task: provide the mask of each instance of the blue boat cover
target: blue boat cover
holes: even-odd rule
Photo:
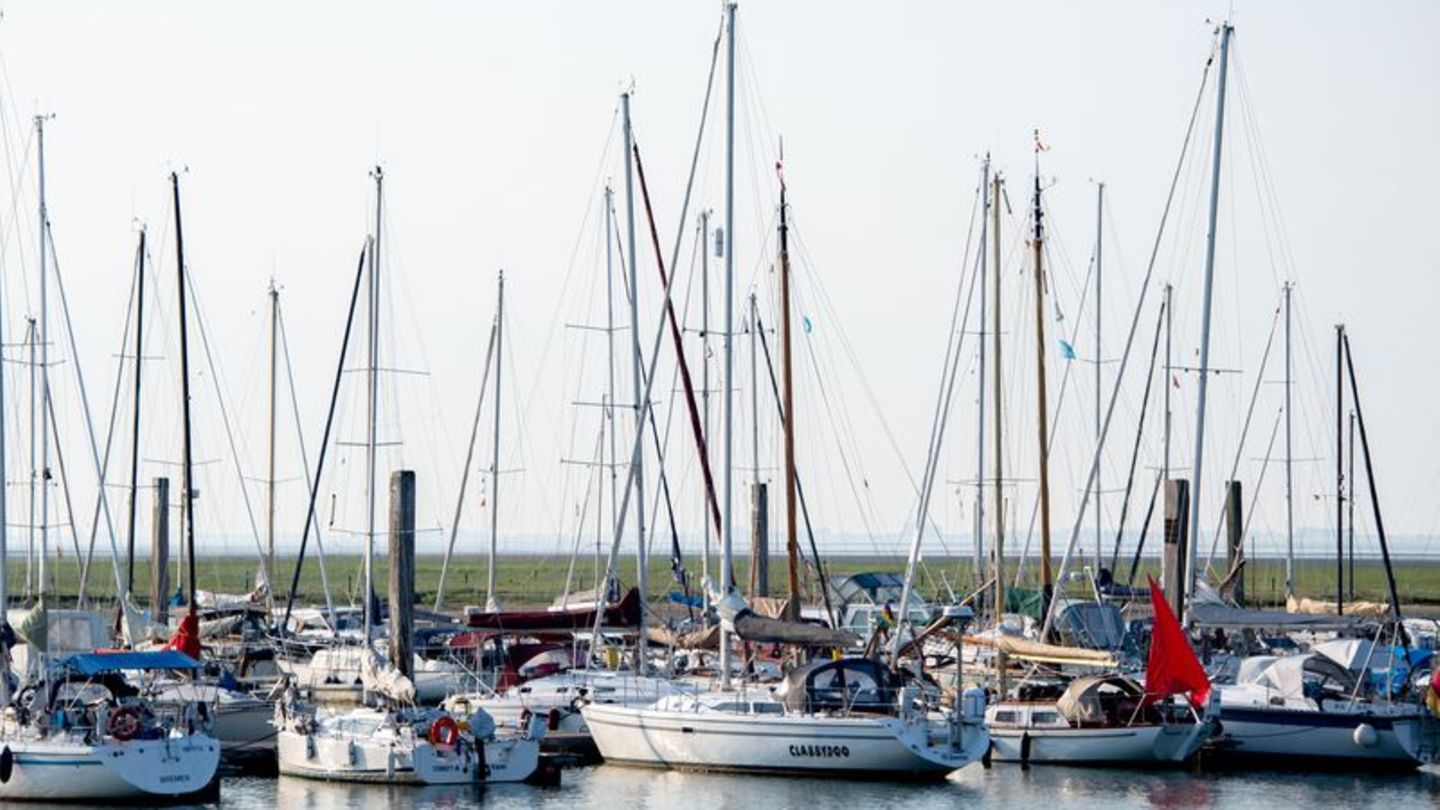
[[[177,651],[85,653],[73,655],[64,661],[67,667],[81,675],[88,676],[124,670],[193,670],[202,668],[202,664],[184,653]]]

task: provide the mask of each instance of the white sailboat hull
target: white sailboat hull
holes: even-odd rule
[[[539,763],[539,742],[527,738],[499,739],[484,742],[482,751],[466,744],[447,750],[439,749],[427,741],[386,740],[373,738],[304,733],[283,729],[276,738],[280,774],[333,781],[396,784],[430,785],[511,782],[523,781],[535,773]]]
[[[195,734],[158,740],[108,741],[98,745],[60,740],[11,740],[4,744],[14,761],[8,780],[0,782],[0,801],[42,800],[47,801],[112,801],[183,796],[205,790],[213,781],[219,761],[220,744],[209,736]]]
[[[1211,725],[1196,723],[1108,728],[1015,728],[991,727],[992,760],[1000,762],[1063,764],[1118,765],[1140,767],[1183,763],[1197,753],[1209,735]]]
[[[593,703],[582,710],[601,755],[607,762],[645,767],[766,774],[832,774],[852,778],[941,778],[983,756],[989,739],[982,725],[966,724],[960,746],[931,744],[929,722],[910,723],[891,717],[850,717],[662,711]]]

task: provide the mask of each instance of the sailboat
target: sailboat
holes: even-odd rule
[[[1075,677],[1055,700],[1004,700],[987,711],[994,760],[1027,763],[1141,766],[1176,765],[1188,761],[1219,728],[1219,702],[1177,618],[1151,580],[1151,597],[1155,621],[1144,684],[1120,673]],[[1172,695],[1182,692],[1189,695],[1189,703],[1174,703]]]
[[[274,711],[280,774],[326,780],[399,784],[471,784],[479,782],[519,781],[533,776],[539,764],[539,740],[545,732],[544,719],[515,734],[498,734],[493,720],[481,710],[468,718],[459,718],[440,710],[418,708],[415,682],[398,666],[393,666],[380,655],[374,642],[377,621],[372,566],[376,500],[375,464],[377,403],[380,244],[383,204],[383,174],[378,166],[372,174],[376,184],[376,231],[367,244],[369,321],[367,374],[368,428],[366,476],[368,527],[365,562],[363,643],[357,647],[332,649],[358,659],[363,705],[348,709],[328,709],[302,699],[296,682],[287,679]],[[404,663],[410,647],[402,635],[389,641],[390,657]],[[413,504],[413,473],[399,472],[392,484],[392,498],[408,477],[409,495]],[[362,255],[351,310],[367,266]],[[410,633],[410,627],[397,627],[393,611],[391,619],[393,633]],[[413,520],[407,531],[413,544]],[[392,580],[392,599],[397,596]]]
[[[41,518],[39,601],[15,630],[17,635],[33,649],[31,679],[12,697],[8,648],[0,651],[0,787],[0,800],[104,801],[212,796],[219,786],[214,779],[220,756],[220,744],[206,733],[208,706],[192,698],[168,712],[150,705],[121,674],[197,670],[200,666],[193,658],[178,651],[75,654],[55,662],[46,655],[50,621],[45,603],[46,515]],[[48,225],[44,194],[43,117],[35,118],[40,166],[41,341],[48,308],[46,304]],[[0,607],[6,604],[5,494],[0,486]],[[184,356],[184,262],[180,243],[178,179],[172,174],[177,221],[177,251],[180,255],[182,352]],[[0,427],[0,459],[3,455],[4,431]],[[0,379],[0,400],[3,404],[3,383]]]
[[[644,707],[591,701],[581,711],[599,750],[607,762],[644,767],[765,774],[833,775],[848,778],[940,779],[981,757],[990,743],[983,723],[984,697],[980,690],[969,690],[943,713],[919,685],[880,661],[862,657],[820,661],[793,669],[778,687],[769,690],[731,682],[731,643],[735,635],[745,636],[745,616],[753,616],[731,586],[732,546],[731,497],[734,366],[733,339],[726,341],[723,456],[725,460],[720,593],[713,597],[721,615],[719,687],[715,691],[670,695]],[[735,3],[725,6],[728,63],[727,78],[726,221],[724,236],[726,323],[733,323],[733,140]],[[781,279],[788,280],[784,187],[782,182],[780,249]],[[972,617],[968,608],[953,608],[957,630]],[[793,444],[786,452],[787,482],[793,487]],[[639,453],[632,452],[631,478]],[[790,543],[794,563],[793,518]]]

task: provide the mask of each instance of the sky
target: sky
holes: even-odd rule
[[[374,165],[383,169],[379,524],[384,526],[384,475],[401,465],[418,471],[423,548],[449,537],[502,268],[506,290],[498,483],[491,475],[493,397],[485,403],[459,535],[465,551],[483,550],[498,484],[500,546],[552,555],[593,548],[609,509],[594,465],[606,383],[604,333],[605,306],[603,186],[616,187],[616,239],[628,253],[618,94],[632,89],[634,127],[696,377],[707,364],[719,444],[720,338],[702,363],[696,217],[703,208],[723,220],[724,56],[720,60],[689,211],[680,212],[722,8],[716,3],[188,3],[8,2],[0,19],[4,129],[10,200],[0,205],[6,357],[24,360],[24,319],[38,310],[33,115],[45,113],[49,214],[79,353],[74,357],[51,314],[52,383],[82,547],[94,516],[96,474],[74,372],[79,362],[102,452],[120,355],[140,226],[150,239],[140,480],[178,472],[178,356],[170,172],[180,174],[186,257],[212,358],[192,352],[200,545],[242,553],[264,536],[270,283],[279,288],[299,419],[314,469],[357,257],[374,225]],[[1281,331],[1261,371],[1285,281],[1293,281],[1295,521],[1307,549],[1322,550],[1334,526],[1334,325],[1344,321],[1351,335],[1386,528],[1394,535],[1429,536],[1440,526],[1431,303],[1440,296],[1440,261],[1426,246],[1436,215],[1439,56],[1431,46],[1440,7],[1400,1],[1358,11],[1341,3],[788,3],[740,5],[734,244],[738,331],[752,289],[768,330],[776,323],[775,234],[781,140],[794,244],[798,458],[823,551],[898,551],[912,534],[952,310],[975,268],[975,191],[984,154],[1006,178],[1001,299],[1007,521],[1027,534],[1037,478],[1034,281],[1025,240],[1038,130],[1048,232],[1044,346],[1056,436],[1051,468],[1056,548],[1070,537],[1094,444],[1095,357],[1108,398],[1219,19],[1235,22],[1214,286],[1212,367],[1201,498],[1207,539],[1230,468],[1246,484],[1252,533],[1269,553],[1284,528]],[[1102,461],[1103,525],[1114,529],[1137,425],[1161,283],[1174,283],[1173,363],[1197,365],[1214,99],[1214,75],[1206,86]],[[966,549],[975,515],[976,322],[967,322],[930,515],[941,531],[932,550]],[[365,523],[363,354],[349,356],[319,510],[334,548],[358,549]],[[752,411],[749,334],[736,334],[736,519],[744,527],[751,478],[772,481],[772,527],[781,523],[778,433],[764,378]],[[667,334],[654,393],[679,532],[694,549],[703,523],[701,483]],[[11,537],[27,522],[29,461],[26,364],[7,366]],[[304,524],[305,478],[286,389],[277,433],[277,534],[290,543]],[[636,203],[640,343],[648,354],[662,303],[643,205]],[[108,500],[120,545],[127,534],[129,379],[117,415]],[[1185,370],[1172,373],[1174,465],[1192,464],[1197,380]],[[1143,511],[1161,455],[1158,373],[1129,508]],[[1106,186],[1100,350],[1090,292],[1098,180]],[[617,286],[618,403],[632,404],[627,303]],[[649,448],[646,520],[665,524]],[[713,331],[721,336],[720,259],[710,256]],[[617,415],[620,458],[627,456],[634,417]],[[1059,338],[1075,347],[1068,383]],[[1375,523],[1361,500],[1361,532]]]

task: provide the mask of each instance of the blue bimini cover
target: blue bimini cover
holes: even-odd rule
[[[73,655],[64,661],[65,666],[83,676],[91,676],[103,673],[127,670],[193,670],[202,668],[202,664],[184,653],[171,651],[135,652],[86,653]]]

